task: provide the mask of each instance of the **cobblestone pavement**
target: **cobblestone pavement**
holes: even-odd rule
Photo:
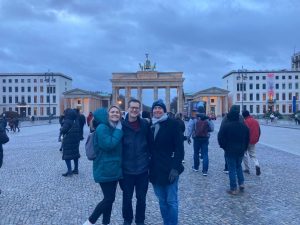
[[[69,178],[62,177],[61,174],[66,171],[66,166],[58,150],[60,145],[57,141],[59,124],[53,124],[30,127],[23,127],[20,133],[9,134],[11,141],[4,146],[5,157],[3,166],[0,170],[0,187],[2,191],[0,198],[0,225],[80,225],[85,221],[102,197],[99,185],[94,183],[91,171],[92,163],[85,158],[82,142],[81,147],[82,156],[79,163],[79,174]],[[179,225],[219,224],[223,225],[236,224],[274,225],[281,224],[287,224],[296,225],[300,224],[300,157],[295,155],[258,144],[257,149],[257,156],[261,165],[262,173],[259,177],[255,175],[255,171],[252,165],[250,175],[245,176],[246,191],[236,196],[227,195],[226,191],[229,187],[228,175],[223,173],[224,161],[223,152],[218,146],[216,138],[217,132],[214,132],[210,140],[209,151],[210,163],[208,177],[203,177],[201,173],[192,171],[192,146],[186,144],[185,169],[180,178],[179,189]],[[146,225],[161,225],[162,221],[157,200],[150,184],[147,198]],[[121,192],[119,188],[113,209],[111,224],[115,225],[122,224],[121,207]],[[96,224],[101,224],[101,217]]]

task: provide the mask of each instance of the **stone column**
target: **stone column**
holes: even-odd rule
[[[222,103],[221,98],[219,95],[217,98],[217,111],[216,116],[221,116],[222,114]]]
[[[228,96],[224,96],[225,106],[225,113],[228,113]]]
[[[140,86],[137,90],[137,97],[138,99],[141,103],[141,113],[143,109],[142,96],[142,89]]]
[[[211,97],[207,96],[207,101],[206,114],[210,114],[210,98]]]
[[[113,88],[112,92],[113,90],[112,96],[113,94],[112,99],[112,103],[113,105],[117,105],[117,103],[119,95],[119,88],[115,87],[113,87]]]
[[[157,101],[158,99],[158,87],[154,87],[154,101]]]
[[[130,87],[126,87],[125,90],[125,110],[124,108],[125,112],[128,108],[128,101],[130,100],[131,94],[131,88]]]
[[[178,87],[177,88],[177,99],[178,97],[177,102],[177,112],[178,112],[182,113],[183,111],[183,90],[181,86],[180,86]]]
[[[165,101],[167,110],[167,112],[170,112],[170,87],[166,87],[165,91],[166,91]]]

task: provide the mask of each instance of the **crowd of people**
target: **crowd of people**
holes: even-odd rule
[[[196,118],[192,118],[188,123],[187,132],[180,112],[173,119],[168,116],[166,106],[162,100],[158,100],[152,103],[151,113],[141,112],[141,101],[132,98],[128,103],[127,115],[123,118],[119,107],[115,105],[105,108],[98,109],[94,112],[90,112],[87,118],[76,109],[66,109],[59,119],[60,124],[59,139],[61,145],[62,159],[66,162],[67,171],[61,176],[70,177],[79,173],[79,160],[80,156],[79,147],[80,143],[83,139],[83,129],[85,124],[89,125],[90,133],[94,132],[94,146],[96,157],[93,161],[93,173],[94,181],[99,184],[104,197],[97,205],[83,225],[94,225],[102,214],[102,224],[110,224],[112,208],[115,200],[117,186],[120,185],[122,192],[122,207],[123,225],[129,225],[133,223],[140,225],[145,225],[146,198],[149,184],[151,182],[155,194],[158,200],[161,214],[164,225],[178,225],[178,184],[180,175],[184,170],[184,141],[190,144],[193,142],[193,171],[198,172],[202,160],[202,176],[208,176],[209,158],[208,150],[210,133],[214,131],[214,125],[210,118],[203,112],[199,112]],[[218,143],[224,151],[225,165],[225,170],[229,175],[229,194],[236,195],[240,191],[244,191],[245,187],[243,173],[250,173],[248,156],[255,162],[256,176],[261,174],[260,167],[255,155],[255,144],[259,141],[260,129],[258,122],[250,116],[249,111],[243,111],[241,116],[237,106],[232,106],[229,112],[223,119],[218,135]],[[0,168],[2,164],[3,154],[2,142],[0,148]],[[0,131],[5,133],[5,121],[1,120]],[[132,204],[134,192],[136,200],[136,207],[134,212]],[[245,171],[241,167],[244,160]],[[72,170],[72,160],[74,165]]]

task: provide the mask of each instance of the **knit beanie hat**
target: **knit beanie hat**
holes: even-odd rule
[[[162,99],[160,99],[156,101],[152,104],[152,112],[155,106],[157,106],[161,107],[165,113],[167,110],[166,109],[166,105],[164,103]]]
[[[230,109],[230,112],[234,112],[232,111],[240,113],[240,106],[238,105],[232,105]]]
[[[250,116],[250,114],[248,110],[244,110],[242,113],[242,116],[245,118],[249,116]]]

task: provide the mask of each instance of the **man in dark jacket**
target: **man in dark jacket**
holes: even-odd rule
[[[169,118],[166,113],[166,107],[162,100],[158,100],[153,103],[152,108],[153,116],[151,129],[153,141],[151,148],[150,177],[150,181],[153,185],[154,191],[159,200],[160,209],[164,224],[173,225],[178,225],[178,184],[179,176],[184,170],[182,163],[184,152],[181,130],[180,129],[177,122],[173,119]]]
[[[218,140],[220,147],[224,149],[225,153],[225,158],[228,166],[230,183],[230,190],[227,190],[229,194],[237,195],[237,191],[236,176],[237,176],[240,190],[243,191],[244,189],[244,178],[241,164],[243,159],[244,154],[247,149],[249,142],[249,130],[246,125],[239,122],[239,113],[236,111],[231,111],[227,116],[228,122],[221,127],[218,134]]]
[[[128,103],[128,113],[122,123],[123,136],[122,147],[122,159],[123,179],[120,181],[123,192],[123,199],[122,212],[124,220],[124,225],[130,225],[133,219],[132,198],[135,189],[137,199],[136,204],[135,223],[138,225],[144,225],[146,204],[146,196],[148,188],[149,178],[148,179],[150,155],[149,148],[151,135],[149,123],[140,117],[140,112],[141,102],[135,99],[131,99]]]

